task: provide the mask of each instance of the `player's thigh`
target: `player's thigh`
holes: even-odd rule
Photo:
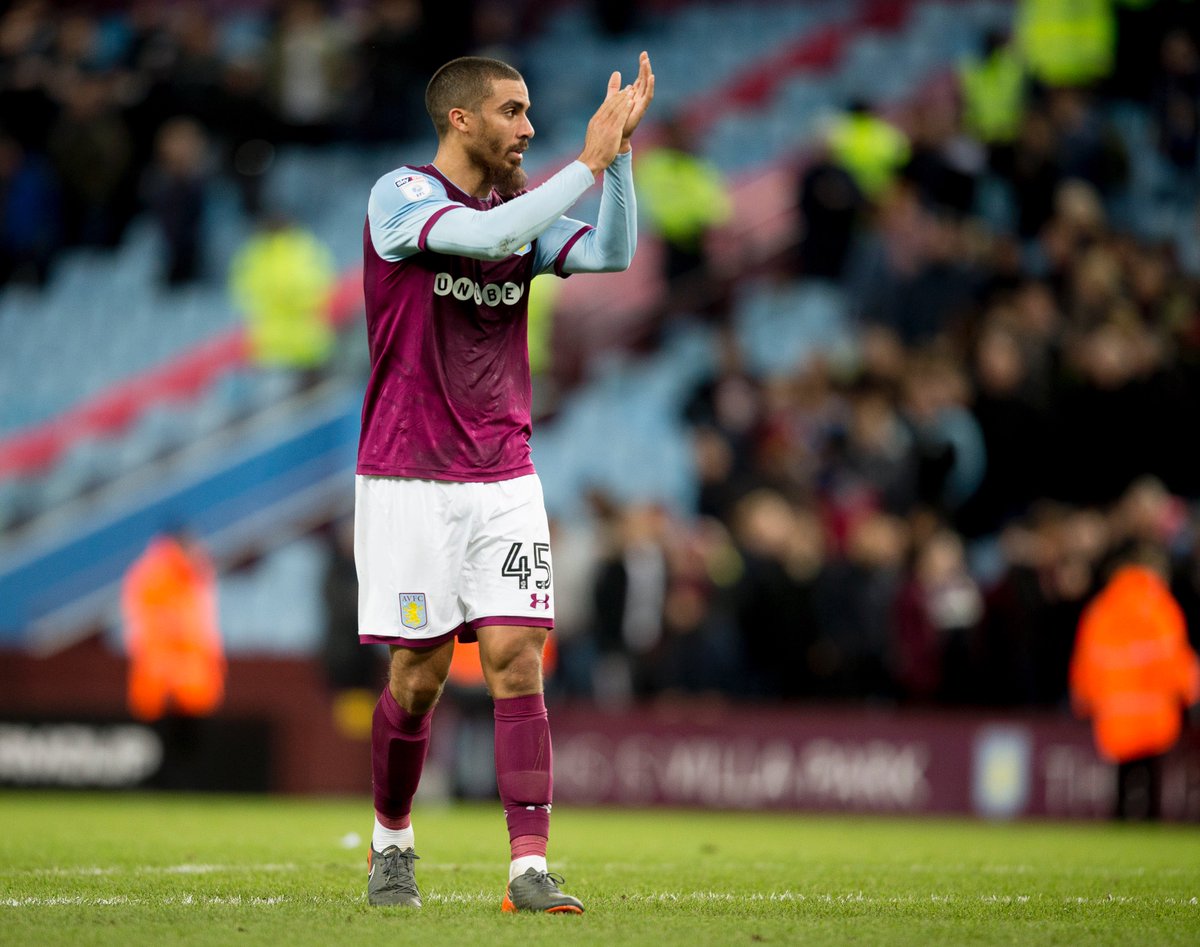
[[[467,497],[454,489],[462,485],[398,478],[356,477],[355,558],[359,581],[359,634],[377,641],[398,638],[410,642],[443,636],[463,626],[464,618],[457,591],[470,537],[461,507]]]
[[[540,482],[535,475],[492,484],[481,484],[483,499],[480,505],[480,521],[468,548],[461,593],[468,621],[474,629],[487,624],[548,628],[554,625],[554,588],[548,524]]]
[[[504,698],[539,693],[543,690],[542,659],[548,633],[546,628],[530,626],[487,625],[477,628],[481,663],[488,689],[494,698]]]

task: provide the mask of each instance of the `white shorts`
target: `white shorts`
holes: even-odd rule
[[[457,636],[461,641],[476,641],[475,629],[488,625],[517,625],[553,628],[554,604],[548,526],[541,483],[535,474],[493,483],[467,483],[360,475],[356,476],[355,557],[359,583],[359,638],[362,643],[430,647]]]

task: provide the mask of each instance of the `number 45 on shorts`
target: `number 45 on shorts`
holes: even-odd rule
[[[529,579],[532,574],[528,556],[523,551],[525,544],[521,542],[513,542],[508,552],[501,570],[501,576],[517,579],[519,589],[527,591]],[[552,577],[549,555],[550,548],[548,543],[531,543],[533,556],[533,569],[538,571],[539,576],[535,581],[535,588],[542,590],[550,588]]]

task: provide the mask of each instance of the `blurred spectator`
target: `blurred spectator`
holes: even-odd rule
[[[250,58],[238,58],[225,65],[217,95],[219,104],[214,127],[224,146],[224,166],[231,174],[238,189],[243,213],[252,219],[263,214],[263,191],[267,174],[275,159],[275,143],[279,138],[278,122],[267,101],[265,73],[260,63]]]
[[[875,201],[882,196],[899,171],[909,160],[911,153],[910,143],[906,135],[886,120],[872,113],[867,103],[857,100],[849,104],[845,112],[835,120],[827,131],[826,142],[833,160],[853,177],[859,189],[868,200]]]
[[[863,321],[894,331],[905,346],[925,346],[947,333],[958,334],[963,330],[987,281],[979,263],[984,258],[971,239],[971,228],[954,214],[923,206],[915,188],[901,180],[889,189],[878,209],[873,235],[860,244],[847,279],[854,307]]]
[[[917,460],[916,498],[923,507],[945,514],[955,514],[975,493],[983,479],[987,461],[982,432],[966,406],[968,395],[966,380],[954,361],[946,357],[930,354],[912,358],[904,380],[903,403],[905,416],[913,433]]]
[[[369,739],[373,711],[382,679],[386,676],[386,649],[379,647],[364,647],[358,643],[358,580],[354,558],[352,518],[347,517],[333,524],[326,536],[328,556],[321,589],[324,608],[324,628],[322,655],[326,681],[332,693],[332,710],[334,721],[340,732],[353,739]]]
[[[734,475],[734,451],[723,433],[711,427],[705,426],[694,429],[692,437],[693,454],[698,485],[698,491],[695,512],[702,516],[711,516],[723,519],[727,518],[740,494],[738,482]]]
[[[1188,645],[1183,614],[1165,582],[1167,559],[1160,548],[1141,546],[1123,558],[1101,593],[1090,603],[1080,623],[1070,669],[1071,700],[1078,715],[1091,718],[1097,748],[1104,758],[1118,764],[1116,816],[1122,819],[1157,819],[1161,804],[1161,758],[1179,739],[1183,709],[1200,700],[1200,661]]]
[[[0,131],[0,286],[10,282],[22,282],[40,286],[46,283],[50,263],[60,242],[59,222],[60,210],[57,182],[50,167],[38,154],[29,152],[18,139]]]
[[[916,503],[919,458],[912,433],[901,417],[889,392],[884,385],[864,378],[849,394],[849,411],[844,429],[831,434],[819,485],[834,536],[840,544],[846,541],[858,522],[878,510],[900,515],[907,515]]]
[[[739,690],[737,630],[729,611],[729,594],[740,573],[741,562],[728,531],[715,519],[702,519],[692,524],[676,524],[667,547],[668,580],[663,603],[663,642],[657,662],[656,687],[660,692],[679,694],[706,694]],[[774,696],[786,696],[781,690]]]
[[[656,689],[659,659],[663,640],[664,607],[668,580],[666,549],[667,521],[665,511],[653,505],[645,504],[630,507],[619,512],[610,548],[599,564],[594,592],[599,656],[595,670],[594,695],[603,702],[622,703],[634,697],[645,697]]]
[[[334,335],[328,319],[327,308],[335,274],[329,251],[314,235],[298,225],[279,219],[270,219],[239,250],[231,265],[230,290],[247,321],[250,355],[258,365],[299,369],[319,368],[332,353]]]
[[[1182,176],[1180,182],[1185,191],[1184,196],[1195,196],[1197,164],[1200,157],[1200,55],[1195,40],[1182,28],[1170,32],[1162,41],[1160,66],[1152,94],[1152,113],[1157,126],[1157,138],[1159,151]]]
[[[734,512],[735,535],[743,565],[735,591],[735,607],[745,671],[744,693],[756,697],[797,697],[819,691],[820,686],[810,666],[811,653],[819,638],[815,599],[818,578],[826,564],[824,539],[819,518],[810,510],[793,508],[780,493],[762,488],[743,497]]]
[[[1116,26],[1112,0],[1020,0],[1016,16],[1016,34],[1023,57],[1034,77],[1047,86],[1083,86],[1110,75],[1115,55]]]
[[[550,686],[558,692],[575,697],[591,696],[593,686],[592,674],[597,658],[595,600],[596,577],[610,511],[608,498],[593,493],[588,498],[588,515],[575,521],[551,517],[550,526],[556,596],[554,637],[558,646],[558,668]]]
[[[913,106],[910,123],[911,155],[901,172],[914,186],[923,205],[935,211],[962,217],[974,208],[976,184],[985,167],[986,153],[979,141],[962,132],[957,121],[957,105],[948,95],[927,93]]]
[[[358,645],[358,581],[354,558],[352,518],[346,517],[332,525],[325,538],[328,555],[322,585],[322,597],[325,608],[323,650],[325,674],[330,687],[336,691],[369,690],[374,693],[386,666],[375,649]]]
[[[769,484],[797,501],[807,501],[817,490],[831,446],[845,428],[850,414],[847,401],[835,380],[831,366],[823,358],[814,358],[792,375],[776,376],[767,380],[763,390],[763,417],[757,434],[753,469],[742,475],[744,483],[752,485]],[[874,377],[864,368],[864,377]]]
[[[216,96],[221,79],[223,65],[218,48],[218,24],[211,13],[198,4],[184,4],[168,21],[171,47],[169,65],[164,76],[172,108],[179,114],[187,114],[209,122],[214,120],[218,100]]]
[[[341,22],[326,12],[320,0],[288,0],[281,7],[278,25],[269,53],[268,83],[272,91],[285,134],[296,141],[313,144],[329,141],[342,120],[351,76],[348,57],[351,37]]]
[[[556,403],[555,377],[553,358],[553,340],[555,328],[555,309],[563,281],[552,274],[541,274],[531,282],[528,298],[528,349],[531,375],[533,379],[534,418],[551,414]]]
[[[155,160],[147,171],[143,187],[146,203],[159,224],[167,250],[166,281],[171,287],[191,282],[202,276],[201,241],[209,165],[205,132],[195,121],[178,117],[164,124],[157,134]]]
[[[800,234],[797,242],[799,271],[802,276],[839,280],[842,276],[864,209],[863,196],[853,176],[841,165],[833,161],[827,149],[821,149],[813,162],[805,167],[799,185]]]
[[[1027,78],[1020,56],[1004,34],[993,32],[985,37],[982,56],[971,59],[962,64],[959,71],[960,91],[963,102],[963,129],[988,148],[992,155],[991,166],[997,166],[997,153],[1010,149],[1016,140],[1025,108]]]
[[[912,570],[898,593],[892,647],[894,671],[898,694],[904,699],[923,702],[937,701],[952,704],[971,703],[978,699],[976,683],[976,632],[984,611],[983,595],[975,580],[968,571],[964,548],[959,536],[943,527],[927,537],[915,551]]]
[[[215,573],[209,558],[197,540],[185,533],[179,532],[157,536],[126,573],[122,589],[125,640],[129,658],[128,701],[131,712],[141,720],[154,721],[171,714],[187,717],[204,717],[213,714],[223,701],[226,665],[217,621]]]
[[[978,488],[955,514],[955,520],[968,536],[991,535],[1023,513],[1035,499],[1043,493],[1044,467],[1030,459],[1046,456],[1048,450],[1046,420],[1037,403],[1036,390],[1031,383],[1029,359],[1016,333],[1005,323],[1004,310],[996,310],[976,344],[973,364],[975,394],[971,409],[981,437],[986,464]]]
[[[1109,322],[1086,331],[1073,340],[1068,355],[1077,374],[1065,383],[1056,399],[1052,419],[1053,431],[1052,470],[1057,480],[1049,485],[1055,496],[1099,505],[1114,500],[1142,474],[1154,471],[1159,423],[1169,408],[1160,400],[1162,389],[1151,383],[1158,356],[1148,351],[1148,343],[1140,326]]]
[[[738,341],[734,333],[726,328],[721,330],[718,339],[718,363],[714,374],[701,380],[684,403],[683,414],[687,422],[700,429],[711,428],[716,436],[728,446],[730,453],[729,480],[735,493],[739,482],[746,479],[753,460],[755,440],[758,435],[763,416],[761,385],[746,369]],[[697,460],[719,462],[717,444],[701,435]],[[722,501],[713,497],[704,501],[713,503],[712,512],[716,512]]]
[[[696,155],[687,129],[679,119],[665,122],[663,142],[640,154],[634,169],[640,205],[653,231],[663,239],[666,253],[663,272],[672,293],[689,286],[694,294],[708,267],[704,243],[708,233],[728,220],[733,209],[727,183],[715,166]]]
[[[997,159],[999,163],[998,173],[1009,182],[1016,207],[1016,230],[1019,237],[1028,239],[1036,236],[1052,215],[1054,195],[1062,176],[1054,127],[1044,110],[1035,107],[1026,113],[1021,123],[1015,147],[1009,152],[1001,152]]]
[[[1102,557],[1108,552],[1108,523],[1100,512],[1040,502],[1025,519],[1008,527],[1001,540],[1009,569],[989,592],[980,642],[981,666],[988,671],[979,688],[986,702],[1057,707],[1066,700],[1069,657],[1076,628],[1085,603],[1092,592]]]
[[[812,673],[817,680],[817,692],[829,696],[848,698],[889,699],[894,697],[893,670],[890,664],[890,633],[894,604],[900,589],[909,538],[904,521],[883,513],[869,512],[852,523],[846,536],[844,557],[832,558],[819,574],[813,597],[820,638],[810,648]]]
[[[127,125],[113,99],[111,80],[103,74],[83,74],[66,88],[63,110],[50,129],[47,142],[48,154],[61,178],[63,189],[64,238],[67,244],[112,247],[118,242],[128,220],[130,208],[124,205],[122,190],[134,168],[132,162],[134,144]]]
[[[1109,197],[1124,183],[1128,173],[1127,160],[1123,146],[1098,108],[1094,99],[1081,89],[1057,89],[1049,92],[1047,100],[1048,113],[1057,139],[1058,164],[1064,177],[1084,181],[1093,186],[1101,196]]]
[[[427,119],[424,113],[423,88],[420,77],[427,75],[424,46],[426,39],[421,3],[417,0],[381,0],[366,10],[367,22],[359,39],[356,58],[360,64],[365,96],[362,104],[362,135],[369,141],[387,141],[400,140],[413,136],[418,129],[423,130]]]

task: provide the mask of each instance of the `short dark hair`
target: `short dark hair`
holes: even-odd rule
[[[476,111],[491,93],[493,80],[523,81],[521,74],[513,67],[499,60],[484,57],[468,56],[455,59],[445,64],[435,72],[426,89],[425,104],[439,138],[445,135],[449,128],[448,112],[455,107]]]

